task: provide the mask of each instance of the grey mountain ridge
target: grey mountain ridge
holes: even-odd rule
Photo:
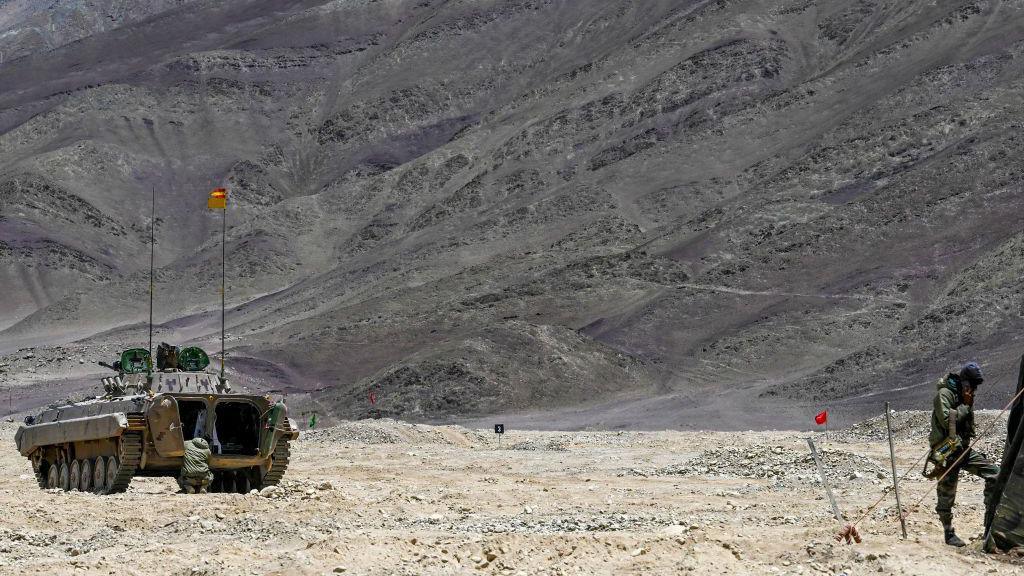
[[[150,189],[157,188],[157,339],[215,347],[219,336],[220,220],[204,208],[207,192],[218,185],[231,189],[228,235],[228,366],[239,383],[287,395],[295,413],[315,410],[328,420],[377,414],[417,421],[459,421],[553,428],[749,428],[810,426],[812,414],[829,407],[838,425],[877,413],[886,399],[901,409],[928,405],[936,378],[963,360],[978,359],[989,374],[982,404],[999,408],[1009,397],[1024,329],[1021,142],[1024,3],[1017,1],[526,1],[454,2],[351,1],[0,2],[0,305],[0,384],[11,389],[13,412],[92,388],[95,360],[146,341]]]

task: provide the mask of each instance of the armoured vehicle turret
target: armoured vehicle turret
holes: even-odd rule
[[[206,438],[211,446],[210,468],[214,475],[209,491],[242,493],[279,483],[287,468],[290,442],[298,437],[297,425],[288,416],[284,403],[265,396],[233,393],[227,382],[208,370],[209,358],[203,350],[195,347],[181,349],[164,344],[159,347],[155,370],[147,349],[127,349],[114,364],[102,364],[116,371],[116,375],[102,379],[103,395],[66,405],[54,405],[35,416],[28,417],[15,436],[18,451],[29,459],[40,487],[93,492],[103,494],[124,492],[134,476],[179,476],[187,441],[199,436]]]

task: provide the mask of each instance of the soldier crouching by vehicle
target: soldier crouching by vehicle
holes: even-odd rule
[[[207,488],[214,477],[208,465],[211,455],[208,441],[201,437],[197,437],[185,443],[184,461],[178,481],[179,485],[184,492],[189,494],[198,493],[202,494],[207,492]]]
[[[939,380],[934,401],[929,442],[934,455],[949,440],[950,453],[945,460],[950,465],[957,462],[938,483],[936,511],[943,526],[946,544],[959,547],[966,545],[956,534],[952,525],[952,508],[955,502],[959,473],[961,469],[984,479],[985,525],[989,525],[992,512],[991,506],[996,479],[999,473],[999,466],[990,461],[986,455],[969,448],[971,438],[976,436],[973,407],[976,390],[983,381],[981,369],[977,363],[972,362],[965,365],[958,374],[951,373]]]

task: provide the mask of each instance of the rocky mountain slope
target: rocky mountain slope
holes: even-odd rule
[[[990,370],[989,405],[1001,404],[1015,376],[1022,322],[1021,135],[1024,1],[820,0],[650,2],[525,0],[471,2],[327,0],[144,2],[118,13],[117,2],[54,2],[47,6],[11,0],[0,9],[0,208],[0,345],[7,384],[83,382],[99,352],[145,341],[150,191],[157,190],[157,338],[212,345],[219,333],[220,220],[203,206],[207,191],[222,184],[233,191],[228,223],[229,367],[246,386],[279,391],[330,418],[379,414],[433,420],[512,412],[567,426],[773,426],[829,407],[843,419],[875,412],[884,399],[910,406],[928,400],[934,378],[960,360],[979,358]]]

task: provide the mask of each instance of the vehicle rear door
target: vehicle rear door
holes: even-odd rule
[[[158,453],[164,457],[179,457],[184,455],[185,450],[179,411],[177,401],[173,397],[166,395],[158,395],[154,399],[148,414],[150,436]]]

